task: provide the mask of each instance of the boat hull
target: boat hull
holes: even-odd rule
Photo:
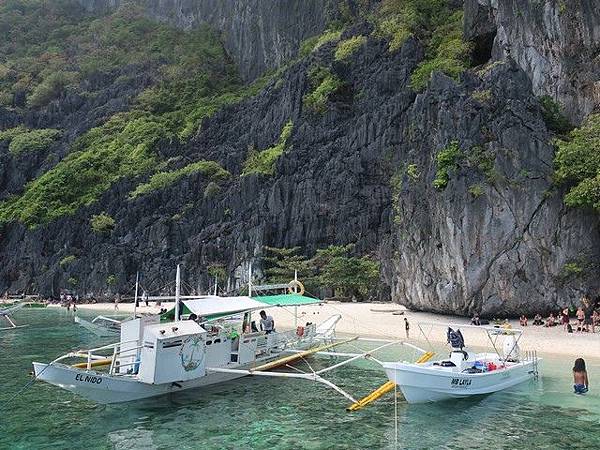
[[[112,376],[102,372],[75,368],[60,363],[50,364],[33,362],[34,372],[37,380],[43,381],[74,393],[90,400],[103,404],[119,403],[138,400],[177,392],[193,388],[200,388],[240,378],[245,375],[238,374],[210,373],[203,377],[197,379],[176,383],[154,384],[144,383],[132,377],[122,376]]]
[[[389,379],[398,385],[408,403],[423,403],[470,397],[474,395],[484,395],[503,390],[532,379],[540,362],[525,361],[506,368],[488,372],[472,374],[437,370],[426,367],[408,363],[384,363],[384,369]]]

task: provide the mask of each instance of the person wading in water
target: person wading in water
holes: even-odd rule
[[[574,385],[574,392],[577,394],[584,394],[588,392],[589,386],[589,382],[584,359],[579,357],[575,362],[573,367]]]

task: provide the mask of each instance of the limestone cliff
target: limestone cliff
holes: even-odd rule
[[[562,190],[553,183],[553,134],[544,122],[538,95],[549,94],[561,101],[575,120],[586,116],[594,107],[599,19],[592,0],[569,3],[561,14],[559,2],[466,1],[465,35],[474,41],[474,66],[455,79],[435,71],[422,91],[411,86],[411,77],[428,53],[421,40],[411,36],[394,52],[367,20],[356,19],[336,38],[293,62],[256,95],[223,108],[205,120],[189,141],[160,144],[160,157],[180,168],[187,161],[216,160],[233,175],[212,195],[205,195],[210,180],[194,173],[163,188],[133,199],[129,195],[147,176],[118,179],[100,198],[74,213],[31,230],[16,221],[2,227],[0,287],[55,293],[75,277],[81,293],[104,293],[108,274],[116,277],[115,289],[128,290],[139,269],[150,283],[161,286],[171,281],[175,263],[184,263],[184,279],[199,290],[208,287],[207,265],[217,263],[226,266],[232,286],[241,284],[249,261],[259,262],[263,246],[286,247],[301,246],[307,254],[328,245],[354,243],[358,254],[375,254],[382,263],[382,297],[417,309],[462,314],[477,312],[492,316],[554,310],[600,288],[596,274],[600,260],[600,225],[597,212],[566,208]],[[325,28],[328,1],[147,1],[143,4],[152,16],[187,28],[206,22],[221,29],[226,45],[248,79],[295,56],[299,41]],[[131,77],[130,86],[120,92],[112,82],[95,100],[64,98],[33,118],[46,127],[62,127],[74,135],[93,124],[92,112],[106,107],[125,108],[118,97],[135,95],[148,80]],[[291,121],[294,127],[285,150],[275,162],[272,175],[243,173],[245,161],[257,149],[267,149],[277,142],[284,126]],[[10,165],[10,183],[0,184],[10,194],[18,193],[20,184],[42,172],[48,161],[17,162],[0,146],[0,156]],[[327,69],[337,86],[320,112],[307,107],[306,96],[316,89],[311,78],[318,69]],[[104,211],[116,220],[113,231],[105,234],[90,233],[90,216]],[[346,58],[335,58],[338,43],[354,37],[359,44]],[[8,128],[24,118],[0,109],[0,125]],[[92,11],[113,6],[116,1],[81,1]],[[575,262],[586,269],[575,274],[564,269]],[[67,265],[60,262],[71,255],[76,257]]]
[[[252,80],[263,74],[267,70],[277,68],[296,55],[300,44],[306,38],[320,34],[337,14],[337,2],[333,0],[239,0],[234,1],[214,0],[146,0],[139,2],[150,17],[186,29],[207,25],[221,32],[225,47],[238,65],[242,76],[247,80]],[[104,12],[117,8],[128,0],[78,0],[89,12]]]
[[[536,95],[548,95],[564,105],[566,112],[576,123],[600,105],[600,6],[596,0],[565,1],[561,0],[528,1],[514,0],[465,0],[465,37],[483,46],[488,46],[494,60],[514,59],[529,77]]]

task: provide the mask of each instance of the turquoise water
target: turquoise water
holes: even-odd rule
[[[260,378],[247,378],[204,390],[189,391],[140,402],[107,406],[96,405],[45,383],[37,382],[7,405],[7,399],[29,381],[32,360],[49,361],[69,350],[93,347],[111,340],[99,339],[72,323],[72,317],[64,310],[22,310],[16,313],[18,324],[30,323],[27,328],[4,332],[0,336],[0,448],[29,449],[226,449],[273,449],[482,448],[599,448],[600,390],[594,383],[600,379],[600,361],[588,360],[592,392],[585,396],[571,394],[571,360],[545,359],[542,380],[488,396],[454,402],[420,405],[397,403],[398,420],[395,424],[393,395],[359,412],[346,413],[347,401],[332,391],[310,382]],[[382,372],[365,362],[333,372],[329,378],[358,396],[387,381]],[[314,359],[313,366],[325,366],[329,361]],[[386,358],[399,357],[399,349],[385,355]]]

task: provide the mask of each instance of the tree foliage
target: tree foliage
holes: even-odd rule
[[[543,118],[549,130],[559,134],[567,134],[573,127],[563,113],[562,113],[560,105],[549,96],[543,96],[539,98]]]
[[[93,97],[96,83],[88,81],[93,77],[112,80],[126,67],[139,66],[147,73],[151,85],[134,100],[130,111],[112,116],[102,125],[90,130],[75,142],[69,155],[50,170],[28,183],[22,193],[0,203],[0,222],[19,221],[31,227],[47,223],[93,203],[118,180],[146,175],[160,169],[159,145],[187,139],[195,133],[205,119],[221,109],[256,93],[266,83],[266,78],[244,87],[234,65],[225,53],[218,35],[204,27],[187,32],[154,22],[144,16],[140,10],[128,3],[113,13],[93,19],[74,3],[66,0],[51,2],[40,0],[10,0],[0,4],[0,38],[0,54],[6,58],[0,61],[0,91],[0,98],[25,96],[30,109],[38,107],[69,89]],[[22,146],[24,138],[19,138],[19,151],[42,147],[37,141],[30,139]],[[171,175],[158,175],[154,181],[168,179]]]
[[[98,234],[108,234],[114,229],[115,225],[115,220],[109,215],[103,212],[98,215],[93,215],[90,220],[90,225],[93,231]]]
[[[462,151],[457,141],[452,141],[448,146],[438,152],[436,156],[437,167],[436,176],[433,182],[434,187],[439,190],[444,190],[446,187],[450,179],[450,174],[458,168],[458,162],[462,155]]]
[[[49,147],[62,135],[61,131],[53,129],[38,129],[30,130],[23,127],[17,127],[0,132],[0,141],[5,140],[9,142],[9,149],[10,153],[16,156],[27,153],[46,150]]]
[[[334,290],[337,295],[356,296],[364,299],[375,289],[379,280],[379,263],[368,256],[353,256],[354,244],[343,246],[332,246],[322,249],[318,249],[310,259],[302,253],[301,247],[283,248],[264,247],[267,254],[264,259],[267,267],[265,271],[269,281],[278,283],[290,281],[296,270],[303,283],[310,289],[327,288]]]
[[[311,87],[311,91],[303,97],[303,105],[314,113],[323,114],[327,109],[327,105],[331,97],[343,86],[343,82],[327,68],[319,66],[311,68],[309,72],[309,78]]]
[[[591,114],[581,126],[569,132],[567,139],[560,139],[556,141],[557,149],[555,160],[555,178],[556,182],[570,186],[569,190],[565,197],[565,202],[568,206],[577,207],[591,207],[600,211],[600,114]]]
[[[345,40],[339,42],[337,46],[335,51],[334,58],[337,61],[342,61],[347,59],[362,47],[367,41],[366,36],[358,35],[360,36],[354,36]]]

